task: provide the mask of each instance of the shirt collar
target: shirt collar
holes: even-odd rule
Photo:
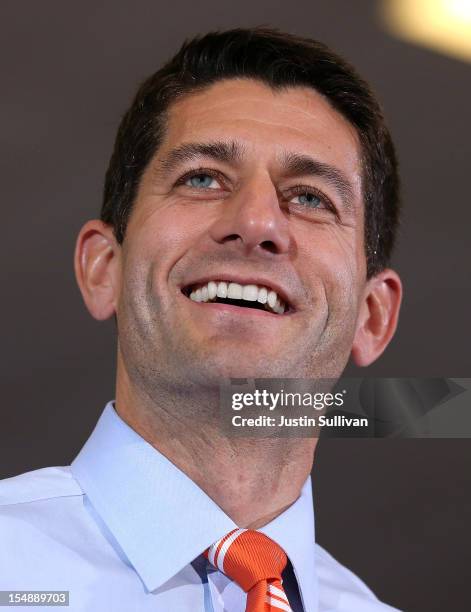
[[[113,402],[108,402],[93,432],[71,465],[72,473],[91,503],[138,573],[149,591],[155,590],[185,567],[212,543],[237,527],[230,517],[186,475],[124,422],[115,411]],[[260,530],[281,545],[291,560],[306,610],[317,610],[315,603],[314,527],[310,476],[303,487],[301,495],[293,505]]]
[[[299,587],[304,610],[316,612],[318,608],[317,598],[318,594],[318,588],[316,574],[314,549],[315,541],[314,515],[311,480],[310,475],[303,485],[300,496],[291,506],[269,523],[259,529],[282,547],[290,559]]]

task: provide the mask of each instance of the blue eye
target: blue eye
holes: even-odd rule
[[[207,174],[202,173],[191,176],[187,179],[186,184],[194,188],[218,188],[219,186],[213,177]],[[212,186],[213,180],[216,184],[216,186]]]
[[[297,203],[301,204],[310,208],[317,208],[323,204],[321,198],[314,194],[315,193],[306,192],[293,197],[298,199]]]

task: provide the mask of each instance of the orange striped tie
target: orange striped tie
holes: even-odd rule
[[[283,588],[281,575],[287,563],[287,556],[281,547],[267,536],[255,530],[235,529],[217,541],[204,553],[214,567],[220,570],[239,585],[247,594],[246,612],[277,612],[281,610],[292,612],[287,597]]]

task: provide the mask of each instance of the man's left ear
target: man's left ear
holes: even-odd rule
[[[359,366],[367,366],[377,359],[385,349],[394,335],[397,325],[402,296],[402,286],[401,281],[397,273],[390,269],[386,269],[367,281],[364,297],[360,310],[352,348],[352,357],[355,364]]]

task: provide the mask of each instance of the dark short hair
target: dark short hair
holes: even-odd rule
[[[179,52],[141,85],[131,106],[124,116],[119,127],[105,182],[101,220],[112,225],[118,244],[123,242],[129,216],[142,174],[162,141],[167,113],[171,104],[182,96],[208,87],[218,81],[233,78],[255,79],[277,90],[307,85],[325,96],[333,107],[347,119],[356,130],[361,145],[363,194],[365,206],[365,241],[368,278],[378,273],[388,265],[397,231],[399,212],[399,181],[394,146],[380,106],[368,85],[348,63],[320,42],[265,28],[251,28],[209,33],[185,42]]]

